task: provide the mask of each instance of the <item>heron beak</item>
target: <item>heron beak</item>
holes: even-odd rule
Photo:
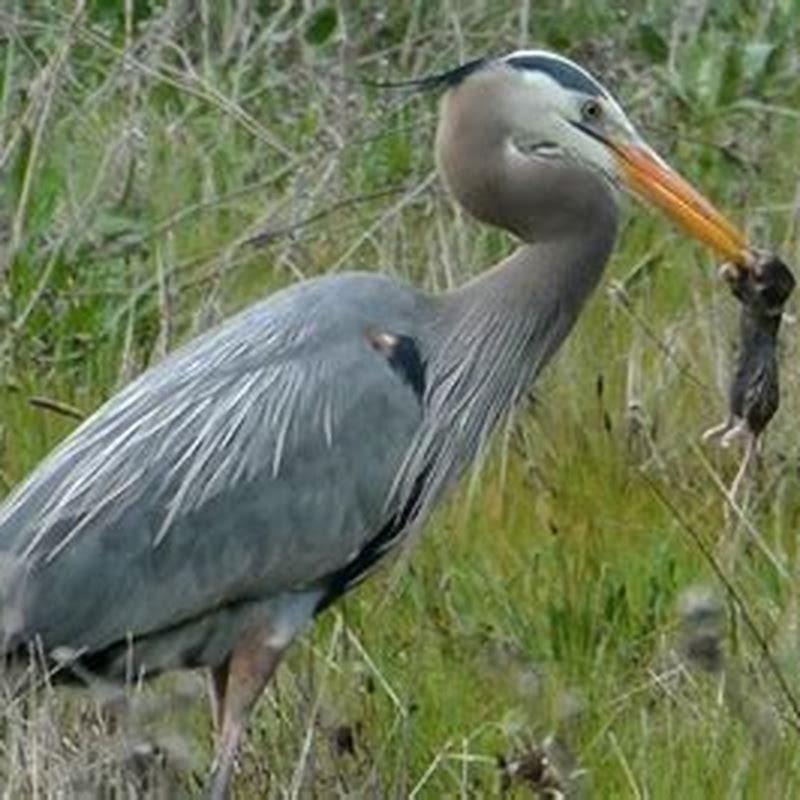
[[[693,237],[708,246],[725,259],[743,267],[750,267],[753,257],[743,233],[717,210],[704,196],[672,169],[652,150],[644,144],[609,140],[609,144],[616,157],[624,183],[633,193],[661,210],[680,227]]]

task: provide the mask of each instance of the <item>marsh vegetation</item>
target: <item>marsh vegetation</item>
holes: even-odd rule
[[[174,346],[253,300],[301,278],[347,269],[381,271],[435,291],[463,282],[510,251],[514,242],[457,214],[436,178],[431,154],[437,104],[431,94],[374,89],[364,79],[398,79],[440,71],[474,55],[536,45],[563,51],[602,76],[652,143],[760,242],[800,264],[800,8],[795,2],[569,2],[296,2],[152,0],[3,1],[0,19],[0,488],[4,495],[86,414]],[[735,509],[724,496],[740,454],[701,444],[700,433],[723,416],[738,312],[710,257],[652,214],[630,204],[613,260],[570,340],[476,475],[456,491],[412,551],[325,615],[291,653],[258,711],[240,759],[235,796],[468,797],[559,791],[596,798],[800,797],[800,626],[799,351],[794,320],[783,327],[781,350],[783,397],[756,473]],[[95,684],[89,693],[40,687],[0,705],[0,783],[5,797],[192,796],[201,787],[212,752],[202,679],[188,674],[120,691]]]

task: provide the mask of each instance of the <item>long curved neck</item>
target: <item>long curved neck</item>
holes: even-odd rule
[[[429,341],[426,421],[409,456],[407,476],[434,465],[425,504],[475,457],[501,418],[523,397],[540,371],[567,337],[585,302],[597,283],[614,244],[617,226],[616,202],[604,180],[588,169],[562,161],[531,160],[514,149],[508,133],[494,115],[479,119],[492,106],[472,96],[469,103],[445,107],[437,138],[439,168],[456,199],[475,217],[511,231],[525,242],[508,258],[476,279],[437,298],[438,309]],[[458,100],[457,88],[445,103]]]
[[[510,126],[504,121],[514,117],[502,107],[504,95],[496,84],[497,76],[488,72],[447,93],[443,99],[436,144],[437,160],[443,179],[459,203],[477,219],[508,230],[524,242],[519,249],[503,262],[467,284],[443,296],[443,327],[467,335],[478,351],[507,348],[527,331],[535,367],[531,380],[567,334],[598,281],[611,252],[617,232],[617,203],[606,181],[592,170],[567,159],[527,157],[514,146]],[[550,317],[547,337],[532,331]],[[469,319],[470,334],[463,330],[464,319]],[[485,340],[480,344],[472,338],[480,336]]]

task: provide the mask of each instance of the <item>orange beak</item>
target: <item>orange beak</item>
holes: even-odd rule
[[[753,257],[743,233],[717,210],[705,197],[661,160],[654,151],[643,145],[610,141],[619,164],[623,180],[633,193],[660,209],[679,226],[694,238],[707,245],[725,259],[741,267],[749,268],[753,262]]]

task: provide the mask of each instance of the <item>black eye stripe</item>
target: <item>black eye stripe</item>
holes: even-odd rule
[[[564,88],[580,92],[591,97],[605,98],[610,96],[600,83],[576,65],[568,61],[546,53],[535,53],[531,52],[504,57],[498,61],[518,71],[540,72],[547,75]],[[408,88],[421,90],[444,89],[454,88],[472,75],[493,64],[499,63],[494,58],[480,57],[444,72],[406,81],[390,82],[377,82],[364,80],[365,84],[380,88]]]
[[[513,68],[523,71],[537,71],[546,74],[565,88],[578,91],[594,97],[607,97],[607,91],[589,75],[568,62],[545,54],[514,56],[506,59],[506,63]]]

